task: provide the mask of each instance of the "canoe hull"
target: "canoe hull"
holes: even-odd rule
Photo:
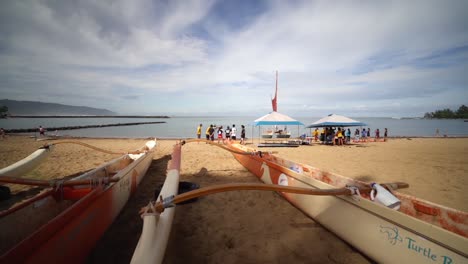
[[[366,199],[362,198],[357,201],[350,197],[313,196],[281,193],[288,201],[315,220],[371,258],[382,263],[467,263],[468,239],[420,220],[392,210]],[[300,187],[326,189],[336,187],[310,177],[304,171],[311,171],[311,168],[275,157],[270,161],[257,156],[233,154],[242,165],[266,183]]]
[[[44,262],[59,263],[83,263],[94,246],[119,213],[126,203],[131,194],[135,192],[136,187],[144,176],[152,160],[153,148],[118,172],[115,176],[121,179],[117,182],[106,186],[100,185],[93,189],[84,197],[66,209],[2,256],[1,261],[12,263],[24,262],[29,263],[40,263]],[[51,196],[43,202],[52,204]],[[131,158],[126,156],[118,160]],[[99,168],[92,171],[104,170]]]

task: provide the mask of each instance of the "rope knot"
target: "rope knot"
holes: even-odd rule
[[[175,195],[171,195],[165,198],[161,199],[161,201],[163,208],[166,208],[175,207],[175,205],[174,201]]]
[[[346,188],[351,191],[351,193],[353,200],[358,201],[360,201],[361,195],[358,187],[354,186],[348,186],[347,184]]]

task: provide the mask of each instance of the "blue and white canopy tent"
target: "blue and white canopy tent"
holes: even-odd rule
[[[254,121],[253,125],[256,126],[281,126],[296,125],[298,126],[298,130],[299,132],[299,127],[300,125],[304,125],[303,123],[292,118],[286,115],[274,111],[270,113],[259,118]],[[260,127],[259,129],[259,135],[260,133]]]
[[[344,116],[333,114],[328,115],[328,116],[318,120],[310,125],[306,126],[307,128],[320,127],[345,127],[360,126],[364,126],[368,125],[364,123]]]
[[[256,126],[269,125],[304,125],[304,124],[286,115],[274,111],[270,113],[259,118],[254,121],[254,125]]]

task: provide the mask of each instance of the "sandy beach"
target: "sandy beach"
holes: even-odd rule
[[[244,191],[219,194],[202,198],[194,203],[178,206],[171,235],[164,263],[371,263],[371,261],[334,235],[303,214],[276,193],[255,191]],[[261,148],[266,151],[277,151],[279,156],[349,177],[370,182],[390,182],[401,181],[409,183],[410,188],[400,191],[437,203],[468,212],[468,194],[464,190],[468,185],[468,138],[402,138],[383,142],[344,146],[325,146],[317,144],[295,148]],[[100,241],[88,259],[88,263],[108,262],[113,263],[129,263],[141,231],[142,221],[138,214],[139,208],[147,204],[154,194],[154,189],[164,181],[165,172],[174,140],[160,140],[152,163],[136,194],[130,200],[114,223]],[[258,182],[260,181],[234,159],[231,154],[219,148],[203,143],[191,143],[183,146],[181,180],[195,182],[202,186],[234,182]],[[24,177],[43,179],[59,178],[83,172],[117,156],[105,154],[78,145],[60,144],[55,147],[48,160]],[[4,167],[26,156],[48,141],[36,141],[32,137],[10,136],[0,142],[0,167]],[[147,140],[143,139],[72,139],[108,150],[122,152],[138,149]],[[11,186],[15,193],[27,190],[25,186]]]

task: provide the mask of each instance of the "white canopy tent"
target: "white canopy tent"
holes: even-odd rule
[[[270,113],[259,118],[254,121],[254,125],[256,126],[269,125],[304,125],[303,123],[292,118],[286,115],[274,111]]]
[[[270,113],[259,118],[254,121],[253,125],[256,126],[266,126],[270,125],[275,126],[280,126],[297,125],[298,127],[298,134],[299,132],[299,127],[300,125],[304,125],[303,123],[292,118],[286,115],[274,111]],[[260,127],[259,129],[259,139],[260,137]],[[253,130],[252,133],[253,135]]]
[[[364,123],[344,116],[333,114],[331,114],[327,116],[318,120],[310,125],[307,126],[307,128],[320,127],[345,127],[360,126],[364,126],[368,125]]]

